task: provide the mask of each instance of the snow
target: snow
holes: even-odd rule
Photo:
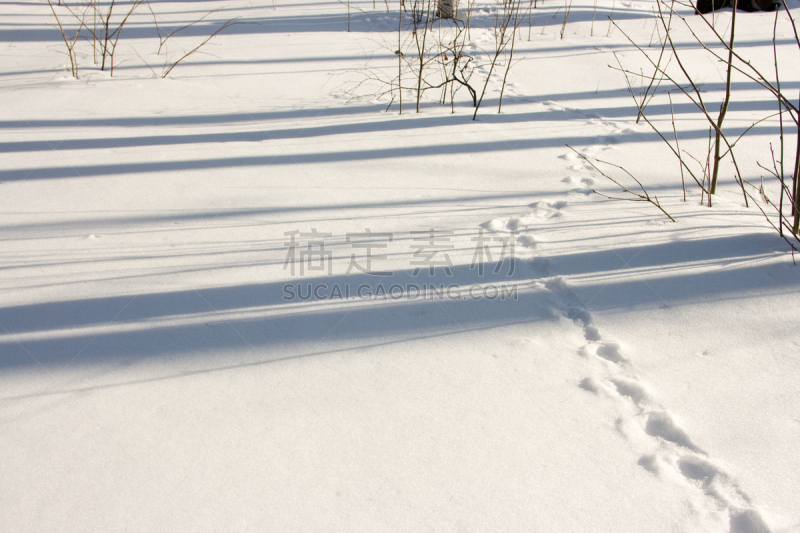
[[[496,113],[500,85],[493,80],[476,122],[464,91],[453,111],[429,92],[418,115],[406,94],[403,113],[363,84],[364,68],[393,68],[396,19],[381,3],[351,2],[351,32],[347,32],[347,5],[339,2],[152,2],[164,25],[187,24],[214,8],[223,8],[173,46],[190,48],[227,18],[259,23],[233,26],[163,78],[150,14],[135,15],[123,31],[113,78],[93,65],[89,44],[81,43],[79,80],[71,79],[47,3],[29,0],[0,5],[0,270],[0,528],[4,531],[285,531],[697,531],[742,533],[800,531],[799,273],[790,249],[755,208],[745,208],[731,169],[724,170],[713,208],[700,206],[699,189],[691,183],[684,203],[678,163],[637,114],[613,54],[633,69],[645,64],[620,30],[646,45],[653,33],[652,2],[599,1],[592,35],[593,2],[574,2],[561,40],[564,6],[541,1],[529,36],[524,22],[500,115]],[[586,156],[623,166],[657,196],[675,224],[651,205],[603,198],[623,194],[566,145]],[[771,66],[773,13],[740,13],[737,40],[750,58]],[[726,125],[742,130],[775,108],[775,102],[741,79]],[[747,176],[757,181],[778,124],[772,119],[755,128],[740,145]],[[682,146],[695,151],[707,142],[707,125],[673,92]],[[686,52],[715,108],[725,87],[722,67],[699,52]],[[301,254],[315,230],[329,255],[320,263],[287,264],[295,231]],[[490,3],[479,3],[471,50],[490,44]],[[788,26],[779,28],[779,55],[796,65],[797,51]],[[651,104],[652,119],[671,132],[669,104],[663,97]],[[796,91],[799,72],[785,67],[781,82]],[[727,28],[729,10],[715,14],[717,27]],[[377,276],[359,270],[370,253]]]

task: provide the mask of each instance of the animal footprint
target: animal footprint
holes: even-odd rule
[[[688,435],[673,418],[669,412],[665,411],[654,411],[649,414],[645,427],[645,430],[649,435],[662,438],[696,452],[706,454],[697,446],[696,446]]]
[[[637,381],[625,378],[612,378],[610,380],[616,388],[618,393],[631,399],[636,405],[641,406],[652,401],[652,398],[644,386]]]
[[[619,344],[613,341],[602,341],[596,351],[597,355],[609,361],[616,363],[626,362],[627,360],[622,354],[621,348]]]
[[[480,226],[493,232],[507,232],[509,228],[508,226],[512,219],[508,217],[501,217],[482,224]]]
[[[592,193],[591,185],[595,182],[590,178],[582,177],[584,178],[568,177],[561,180],[562,182],[567,184],[570,188],[568,192],[573,193],[578,193],[588,195]]]
[[[743,510],[732,510],[730,520],[730,533],[770,533],[770,530],[759,513],[753,509],[747,509]]]
[[[562,201],[551,203],[541,201],[530,204],[529,207],[534,211],[526,218],[535,217],[543,220],[561,217],[563,215],[562,211],[569,203],[565,201]]]
[[[524,234],[526,235],[521,235],[518,239],[518,241],[522,246],[527,248],[531,248],[531,249],[536,247],[537,241],[534,236],[529,234]]]

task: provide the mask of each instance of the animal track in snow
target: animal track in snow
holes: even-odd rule
[[[530,230],[534,225],[531,216],[517,218],[513,217],[507,217],[494,219],[480,226],[494,233],[518,233],[517,242],[525,248],[531,249],[535,248],[542,239],[532,234]]]
[[[551,203],[540,201],[529,205],[531,212],[525,215],[517,217],[503,217],[494,219],[480,225],[482,227],[494,233],[514,233],[518,234],[517,242],[525,248],[531,249],[536,248],[537,244],[547,241],[532,233],[533,230],[538,229],[549,220],[559,218],[563,215],[563,211],[568,205],[568,201],[559,201]]]
[[[652,399],[646,388],[640,383],[638,381],[622,377],[608,379],[615,387],[619,394],[629,397],[638,406],[642,406],[650,403]]]
[[[622,354],[621,347],[616,341],[602,341],[598,346],[596,352],[598,356],[615,363],[627,362],[626,358]]]
[[[634,416],[620,415],[615,423],[621,435],[633,441],[640,441],[642,446],[654,447],[654,452],[642,455],[638,460],[639,466],[656,476],[677,481],[698,489],[713,502],[713,509],[721,509],[727,512],[729,519],[729,533],[770,533],[769,529],[760,513],[754,507],[751,499],[724,469],[711,460],[706,452],[696,445],[670,412],[660,407],[653,396],[641,382],[628,376],[620,375],[605,379],[594,376],[587,377],[580,381],[579,387],[590,393],[609,396],[618,395],[641,409],[639,414]],[[648,439],[658,439],[647,444]]]
[[[648,472],[666,481],[681,484],[694,494],[700,504],[715,513],[725,512],[729,521],[729,533],[769,533],[769,528],[749,497],[727,473],[709,457],[708,453],[698,445],[680,423],[677,417],[662,405],[649,387],[636,377],[634,366],[618,341],[604,337],[590,312],[571,290],[569,280],[552,273],[549,260],[543,257],[535,257],[528,260],[528,266],[537,272],[539,286],[549,292],[554,317],[561,316],[570,320],[583,331],[585,343],[576,351],[592,369],[591,375],[583,377],[576,386],[588,393],[615,399],[619,404],[619,413],[614,423],[620,435],[648,452],[639,457],[638,465]],[[561,216],[567,201],[537,202],[529,205],[531,212],[523,216],[498,218],[480,225],[494,232],[520,232],[518,240],[524,247],[534,248],[539,240],[530,230],[545,225]],[[593,185],[592,177],[564,178],[565,183],[587,187]],[[565,158],[580,164],[578,156],[567,154]]]
[[[573,193],[578,193],[588,195],[593,192],[592,187],[595,181],[591,178],[585,177],[582,178],[578,177],[567,177],[561,181],[571,187],[568,192]]]
[[[594,394],[620,397],[633,403],[640,410],[638,415],[632,416],[620,415],[615,422],[619,433],[630,440],[642,442],[643,446],[655,448],[654,452],[642,455],[637,463],[653,475],[682,482],[701,490],[703,494],[714,502],[713,508],[726,510],[729,518],[729,533],[769,533],[769,529],[760,513],[754,508],[751,499],[723,469],[709,458],[708,454],[695,443],[670,412],[659,405],[654,397],[640,381],[625,375],[612,375],[605,379],[597,376],[589,376],[580,381],[579,388]],[[642,439],[658,439],[648,444]]]
[[[603,338],[591,312],[584,308],[570,290],[568,281],[559,275],[543,279],[544,288],[551,292],[563,315],[582,329],[587,342],[577,351],[581,356],[589,358],[597,357],[606,361],[601,365],[594,365],[595,372],[578,382],[579,388],[592,394],[616,398],[620,403],[620,413],[615,424],[620,434],[629,440],[654,451],[640,456],[638,463],[643,469],[663,479],[685,484],[688,490],[701,490],[700,494],[710,500],[709,509],[727,513],[730,533],[770,533],[769,528],[749,497],[738,485],[735,480],[710,458],[708,453],[696,444],[674,415],[660,404],[648,387],[635,377],[633,366],[624,355],[618,342]],[[637,409],[633,414],[629,408],[622,408],[622,402],[633,406]],[[550,271],[546,262],[542,272]]]
[[[583,328],[584,336],[588,343],[579,349],[579,353],[584,356],[595,355],[613,363],[620,363],[627,362],[627,359],[623,356],[620,344],[612,340],[603,340],[598,328],[593,323],[593,317],[591,313],[582,308],[571,308],[566,311],[565,315]],[[564,290],[567,286],[562,278],[558,278],[560,284],[559,289]]]
[[[618,135],[632,133],[631,129],[624,129],[612,120],[606,119],[594,112],[568,108],[551,101],[547,101],[542,103],[551,110],[559,110],[572,115],[577,118],[584,119],[589,130],[593,133],[597,132],[596,143],[582,148],[577,152],[573,149],[559,156],[569,162],[568,169],[572,174],[561,180],[570,187],[569,192],[590,195],[593,191],[594,180],[591,176],[597,175],[597,170],[587,161],[596,158],[601,152],[611,149],[612,145],[619,143]]]
[[[592,314],[588,311],[580,307],[571,307],[565,312],[565,316],[573,320],[577,324],[585,328],[591,325],[593,318]],[[559,283],[556,288],[560,290],[566,290],[567,286],[562,277],[555,278]]]
[[[682,429],[669,412],[665,411],[653,411],[648,415],[645,430],[649,435],[662,438],[693,451],[700,453],[706,453],[698,447],[693,442],[686,432]]]
[[[530,204],[529,207],[534,210],[529,216],[535,217],[542,220],[561,217],[563,215],[562,210],[568,206],[568,201],[561,201],[550,203],[541,201]]]
[[[562,217],[562,209],[567,206],[567,202],[558,202],[554,204],[550,204],[546,202],[537,202],[530,205],[533,211],[526,215],[519,217],[511,217],[506,220],[504,225],[506,230],[523,231],[538,226],[540,222],[555,218]],[[495,224],[492,220],[492,225],[496,228],[501,224]]]
[[[584,328],[584,336],[587,341],[597,341],[601,340],[601,337],[599,331],[595,326],[590,325],[585,327]]]
[[[518,241],[523,247],[530,248],[535,248],[537,243],[536,238],[532,235],[526,234],[519,237]]]

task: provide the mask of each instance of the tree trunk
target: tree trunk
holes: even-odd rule
[[[453,19],[457,18],[457,14],[458,0],[438,0],[438,9],[440,18],[449,19]]]

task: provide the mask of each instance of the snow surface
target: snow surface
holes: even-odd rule
[[[381,3],[352,2],[349,34],[346,2],[153,2],[163,24],[185,25],[213,8],[225,8],[177,42],[190,49],[217,24],[235,15],[252,24],[234,26],[163,79],[150,15],[135,15],[122,34],[114,78],[91,64],[91,48],[80,44],[80,78],[71,79],[47,3],[31,0],[0,3],[0,270],[0,531],[698,531],[742,533],[800,531],[799,276],[789,249],[756,209],[747,209],[728,169],[713,208],[701,207],[696,186],[683,203],[678,164],[637,115],[612,53],[633,69],[644,63],[607,15],[644,46],[654,33],[653,2],[599,1],[592,35],[593,2],[575,2],[562,40],[563,5],[542,1],[517,47],[501,115],[496,112],[499,84],[494,80],[475,123],[463,91],[453,114],[430,93],[416,115],[406,94],[404,114],[361,84],[365,67],[392,69],[395,16]],[[286,284],[302,292],[309,284],[337,286],[458,285],[491,296],[494,286],[514,287],[518,298],[350,298],[287,300]],[[678,221],[673,224],[649,204],[607,200],[590,191],[620,192],[567,147],[567,142],[582,154],[626,166]],[[290,231],[327,233],[325,269],[292,273],[287,262]],[[773,13],[743,13],[736,38],[747,55],[770,66]],[[774,102],[740,79],[727,124],[742,129],[774,108]],[[422,240],[431,228],[441,232],[452,267],[414,273]],[[714,107],[720,102],[724,78],[720,66],[701,53],[686,51]],[[371,252],[383,278],[348,268],[366,230],[392,234]],[[676,118],[687,146],[706,143],[707,127],[676,93]],[[773,119],[756,127],[741,145],[742,154],[766,154],[777,127]],[[470,49],[488,45],[491,5],[478,2]],[[470,269],[481,238],[495,261],[514,240],[516,262]],[[788,24],[778,32],[780,54],[798,64]],[[652,117],[669,132],[669,103],[653,102]],[[800,71],[784,67],[783,84],[797,90]],[[729,10],[714,15],[721,29],[729,23]],[[753,157],[747,176],[759,180]]]

